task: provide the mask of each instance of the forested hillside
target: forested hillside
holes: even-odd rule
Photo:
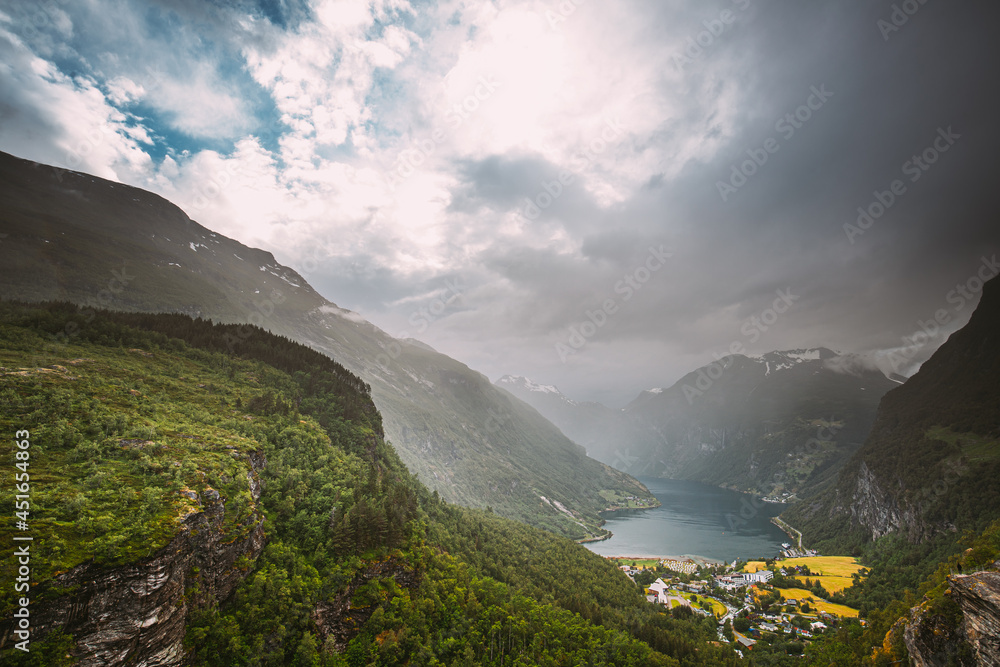
[[[26,533],[7,514],[1,519],[0,537],[9,544],[13,533],[32,535],[32,651],[15,651],[9,621],[0,631],[4,665],[101,664],[112,656],[124,663],[223,665],[740,665],[731,649],[709,643],[715,636],[715,620],[674,619],[646,602],[640,590],[608,562],[568,540],[490,514],[446,504],[408,473],[386,440],[367,386],[337,363],[305,347],[260,330],[215,325],[183,316],[88,312],[67,304],[27,305],[0,302],[0,427],[11,439],[17,430],[29,430],[31,509]],[[0,566],[4,581],[11,581],[17,564],[8,552]],[[17,603],[9,586],[0,595],[4,619]],[[13,507],[12,487],[5,485],[0,503]]]

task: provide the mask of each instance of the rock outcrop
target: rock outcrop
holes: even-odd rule
[[[911,663],[917,667],[927,667],[1000,665],[1000,571],[983,571],[968,575],[953,575],[948,578],[949,588],[945,594],[945,599],[932,603],[926,600],[912,611],[904,636]]]
[[[965,635],[972,648],[979,665],[1000,665],[1000,572],[988,571],[969,575],[959,575],[951,577],[952,597],[963,611]]]
[[[895,531],[902,525],[900,512],[896,499],[882,489],[878,480],[869,468],[866,463],[861,462],[853,501],[850,506],[851,521],[866,527],[871,533],[874,540]]]
[[[246,575],[247,570],[240,565],[241,558],[256,558],[265,544],[264,520],[258,513],[242,525],[224,532],[225,509],[223,499],[210,501],[202,494],[204,505],[202,511],[190,514],[181,522],[179,532],[170,543],[149,558],[120,567],[108,568],[86,563],[41,584],[33,591],[32,616],[32,639],[37,642],[50,632],[59,629],[74,637],[73,655],[81,667],[127,664],[144,667],[162,667],[182,664],[184,655],[183,642],[187,614],[191,606],[225,600]],[[12,625],[6,624],[0,635],[0,648],[10,647],[15,642]]]

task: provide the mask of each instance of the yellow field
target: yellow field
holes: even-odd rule
[[[859,611],[843,605],[834,604],[814,597],[809,591],[801,589],[781,589],[777,589],[784,599],[806,600],[817,610],[844,617],[857,617]]]
[[[814,575],[820,575],[850,578],[855,572],[861,571],[862,567],[855,558],[830,556],[824,557],[812,557],[794,558],[780,560],[776,563],[778,567],[788,567],[807,566]],[[745,572],[753,573],[766,568],[764,561],[750,561],[744,568]]]
[[[796,566],[807,566],[813,574],[833,576],[848,577],[861,570],[863,566],[857,563],[856,559],[849,557],[813,557],[786,559],[779,562],[781,567]]]
[[[851,577],[832,576],[812,576],[808,577],[802,576],[796,576],[795,579],[804,583],[806,579],[814,582],[819,581],[822,587],[832,594],[839,592],[853,585],[853,581]]]

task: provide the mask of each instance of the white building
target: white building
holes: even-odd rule
[[[744,579],[746,583],[764,583],[771,580],[774,576],[772,571],[768,570],[761,570],[754,573],[748,573],[743,575]]]

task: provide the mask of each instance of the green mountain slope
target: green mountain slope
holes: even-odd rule
[[[445,504],[408,472],[382,436],[380,419],[365,384],[340,365],[310,349],[257,329],[241,330],[175,315],[92,312],[68,305],[24,306],[0,301],[0,430],[8,434],[8,454],[23,450],[31,499],[24,531],[9,512],[0,519],[0,540],[13,545],[13,536],[31,536],[31,653],[17,651],[13,610],[21,605],[11,585],[0,591],[0,663],[14,665],[114,664],[275,665],[509,665],[593,664],[598,665],[741,665],[731,649],[714,646],[715,620],[681,620],[658,612],[615,566],[568,540],[485,512]],[[19,562],[9,549],[0,560],[3,581],[14,582]],[[0,502],[13,508],[15,488],[4,484]],[[23,448],[9,440],[17,431],[26,442]]]
[[[604,496],[634,495],[655,503],[648,490],[629,476],[593,460],[532,409],[491,385],[486,377],[416,341],[397,340],[351,312],[341,309],[315,292],[299,274],[277,263],[270,253],[248,247],[205,229],[164,199],[150,193],[83,174],[56,169],[0,154],[0,188],[4,201],[0,224],[7,236],[0,241],[0,283],[5,297],[29,300],[65,300],[94,307],[152,312],[179,312],[227,323],[251,323],[305,344],[332,357],[366,381],[382,414],[386,435],[410,469],[447,500],[500,513],[577,539],[602,533],[599,512],[607,507]],[[245,330],[233,330],[231,340],[238,343]]]
[[[849,548],[889,535],[898,535],[913,543],[927,542],[966,530],[981,530],[1000,514],[1000,385],[996,381],[1000,368],[1000,283],[995,278],[984,286],[981,302],[967,325],[949,338],[907,383],[884,396],[870,436],[840,474],[836,487],[812,503],[789,512],[789,521],[818,541],[838,541]]]

